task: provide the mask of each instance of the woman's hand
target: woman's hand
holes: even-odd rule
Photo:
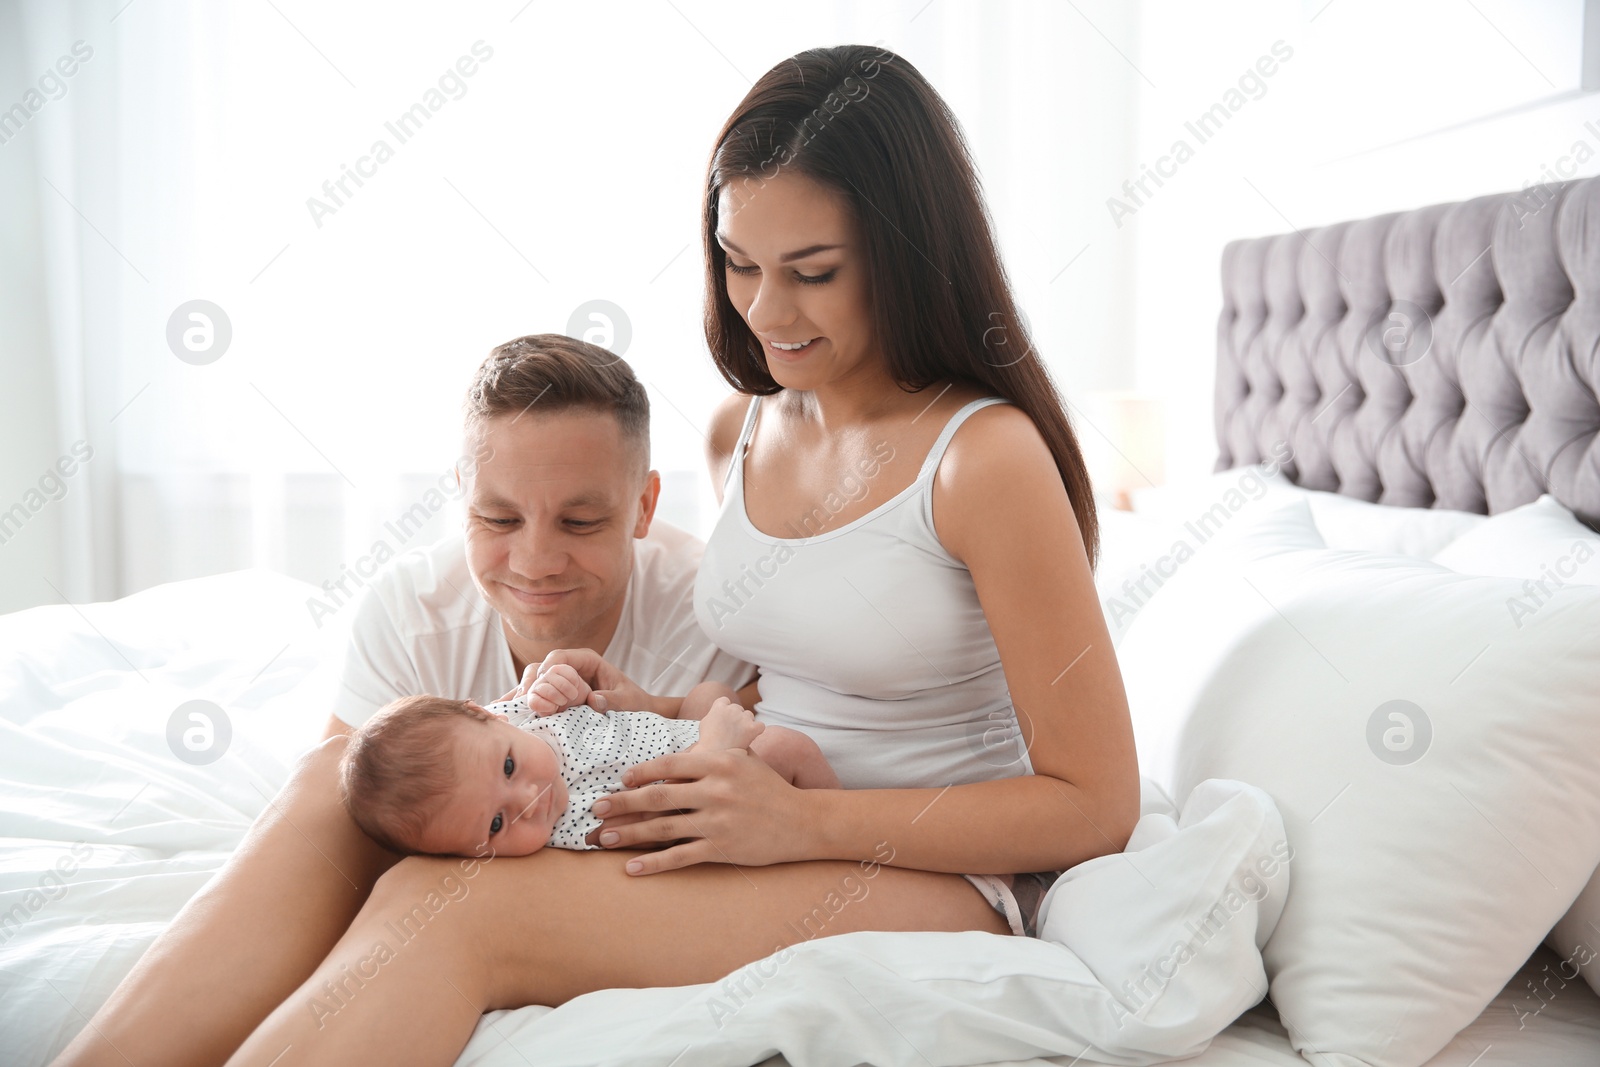
[[[826,792],[798,790],[758,758],[741,749],[717,751],[687,751],[664,756],[630,767],[623,776],[625,784],[652,783],[610,794],[594,803],[592,813],[603,818],[599,843],[606,848],[651,848],[667,842],[679,842],[671,847],[628,861],[629,874],[651,874],[708,861],[757,866],[809,858],[810,828],[816,824],[810,813],[808,797]]]

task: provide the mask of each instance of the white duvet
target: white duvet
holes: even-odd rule
[[[1144,817],[1127,852],[1082,865],[1063,877],[1050,896],[1039,940],[976,934],[855,934],[809,942],[706,986],[597,992],[554,1010],[538,1007],[487,1014],[458,1062],[485,1067],[537,1064],[755,1064],[779,1052],[797,1067],[827,1064],[1153,1063],[1203,1052],[1203,1065],[1299,1063],[1267,1003],[1259,948],[1271,932],[1292,874],[1277,813],[1263,792],[1237,783],[1207,782],[1186,800],[1181,818],[1147,781]],[[336,623],[317,631],[304,607],[313,587],[267,572],[245,572],[160,587],[111,604],[47,607],[0,618],[0,976],[0,1056],[5,1064],[45,1064],[79,1029],[187,899],[219,868],[325,722],[345,635]],[[179,706],[199,698],[221,707],[232,735],[218,759],[201,765],[177,757],[191,720],[172,721]],[[1574,996],[1551,1008],[1541,1039],[1559,1051],[1561,1027],[1570,1027],[1592,1059],[1600,1012]],[[1466,1066],[1476,1024],[1434,1061]]]

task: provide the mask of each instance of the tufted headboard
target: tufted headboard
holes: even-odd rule
[[[1287,444],[1293,452],[1283,471],[1298,484],[1387,504],[1495,513],[1551,493],[1592,527],[1600,522],[1600,177],[1397,213],[1295,233],[1230,242],[1223,253],[1215,408],[1220,470],[1262,460]]]

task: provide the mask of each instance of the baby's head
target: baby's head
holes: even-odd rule
[[[387,704],[356,731],[348,743],[340,767],[341,798],[357,825],[377,842],[402,853],[473,856],[531,854],[547,844],[554,825],[569,803],[556,744],[545,731],[527,732],[472,702],[416,695]]]

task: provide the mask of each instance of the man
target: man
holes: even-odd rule
[[[466,486],[465,532],[401,556],[368,589],[354,619],[341,685],[326,736],[349,732],[394,698],[424,693],[489,701],[505,694],[557,649],[593,649],[613,670],[591,679],[602,692],[622,683],[619,673],[638,685],[601,693],[616,705],[642,703],[638,689],[668,698],[651,706],[664,711],[698,681],[718,680],[740,689],[752,705],[755,668],[716,649],[693,618],[692,593],[702,547],[696,539],[664,524],[651,532],[661,479],[649,466],[648,396],[626,363],[608,351],[561,335],[540,334],[509,341],[490,352],[467,394],[466,450],[473,468],[456,472]]]
[[[548,333],[520,338],[493,349],[468,392],[466,429],[472,470],[462,470],[468,511],[465,533],[399,557],[367,590],[355,617],[341,685],[325,741],[302,759],[221,871],[189,902],[58,1061],[165,1063],[221,1063],[311,973],[344,934],[382,874],[400,858],[361,833],[339,801],[338,770],[346,733],[396,696],[424,693],[481,700],[501,696],[556,650],[577,650],[564,657],[616,708],[644,704],[644,690],[664,696],[636,710],[669,710],[694,683],[715,679],[739,688],[746,706],[754,706],[754,668],[718,651],[697,626],[691,597],[702,545],[680,530],[651,531],[660,479],[649,467],[647,395],[629,367],[611,352]],[[194,1014],[191,1007],[225,988],[224,1010]],[[191,1018],[180,1044],[171,1041],[171,1018]],[[232,962],[242,955],[254,963],[244,974]]]

